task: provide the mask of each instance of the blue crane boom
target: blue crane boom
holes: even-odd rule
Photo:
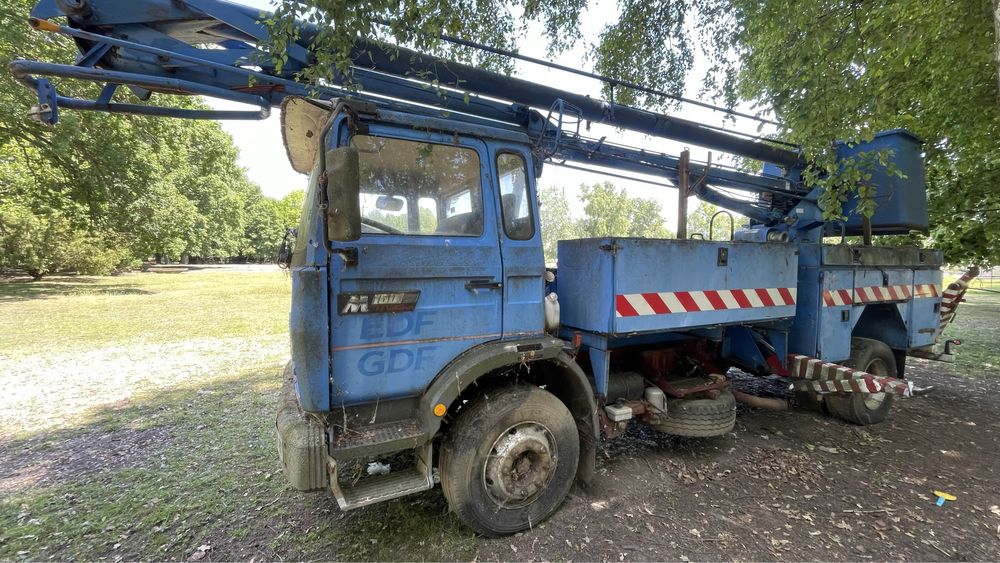
[[[52,124],[58,119],[58,108],[189,118],[262,119],[288,95],[329,99],[347,96],[383,104],[387,102],[443,110],[451,119],[502,123],[529,130],[540,144],[551,144],[550,158],[657,176],[676,184],[679,162],[676,157],[589,140],[561,125],[561,119],[601,123],[624,129],[693,144],[780,165],[785,172],[759,176],[721,167],[695,166],[691,174],[703,178],[698,195],[734,209],[762,223],[773,223],[809,191],[799,185],[795,168],[801,165],[799,152],[757,140],[748,139],[684,119],[601,100],[399,48],[359,40],[351,56],[355,62],[349,82],[341,77],[332,85],[302,84],[294,76],[313,62],[307,47],[318,31],[314,25],[299,22],[300,39],[286,49],[290,59],[278,72],[261,49],[268,39],[267,27],[258,22],[267,15],[245,6],[219,0],[142,0],[137,2],[44,0],[33,9],[29,23],[37,29],[66,34],[75,40],[82,54],[76,66],[19,60],[11,63],[10,70],[16,79],[38,93],[41,110],[37,117]],[[156,92],[203,95],[257,106],[259,110],[193,110],[113,101],[118,86],[126,86],[143,101]],[[60,96],[50,81],[36,76],[85,79],[107,84],[100,97],[91,100]],[[769,199],[769,210],[711,191],[713,186],[777,195],[777,208]],[[530,108],[545,109],[559,107],[555,125]],[[55,25],[50,19],[66,16],[66,25]]]

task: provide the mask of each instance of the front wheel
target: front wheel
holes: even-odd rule
[[[830,413],[848,422],[860,425],[869,425],[883,422],[887,417],[892,405],[893,397],[891,393],[882,392],[880,393],[852,393],[840,396],[836,395],[827,396],[824,401]],[[895,357],[891,349],[884,343],[878,340],[863,338],[852,338],[851,357],[845,365],[881,377],[897,377]]]
[[[573,483],[579,458],[579,437],[574,419],[564,404],[551,393],[532,385],[517,385],[485,393],[465,407],[446,434],[441,445],[439,467],[442,488],[451,508],[465,524],[480,534],[495,537],[512,534],[538,524],[548,517],[561,505]]]

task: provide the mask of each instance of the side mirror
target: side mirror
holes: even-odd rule
[[[333,241],[347,242],[358,240],[361,235],[360,185],[359,150],[353,147],[339,147],[325,152],[326,193],[327,202],[326,217],[327,237]]]

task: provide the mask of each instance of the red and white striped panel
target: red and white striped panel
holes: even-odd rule
[[[866,376],[855,379],[824,381],[802,381],[794,383],[797,389],[814,391],[821,393],[877,393],[881,392],[897,394],[902,397],[908,397],[912,395],[912,382],[899,380],[894,378],[880,378],[873,376]]]
[[[879,302],[900,301],[909,300],[913,295],[910,285],[893,285],[891,286],[873,286],[859,287],[852,289],[837,289],[824,291],[823,300],[826,307]]]
[[[847,393],[853,392],[866,393],[889,392],[906,397],[910,396],[912,392],[912,383],[889,377],[878,376],[837,364],[798,354],[789,354],[788,359],[790,377],[807,381],[816,392]],[[810,387],[810,385],[796,384],[799,388]]]
[[[949,285],[942,294],[941,313],[939,328],[942,331],[954,318],[958,306],[962,301],[972,279],[978,275],[978,268],[973,268],[966,272],[957,280]]]
[[[940,293],[937,286],[933,284],[918,284],[914,286],[914,298],[927,298],[938,297]]]
[[[796,287],[782,287],[780,288],[761,288],[647,293],[623,294],[616,295],[615,303],[616,317],[629,317],[736,309],[789,306],[794,306],[796,302]]]

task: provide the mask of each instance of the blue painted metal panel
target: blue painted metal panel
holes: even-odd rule
[[[821,261],[822,245],[818,244],[799,244],[799,270],[797,278],[797,302],[796,315],[793,321],[789,334],[788,348],[790,353],[818,357],[820,347],[818,341],[822,294],[821,282],[822,274],[819,265]]]
[[[588,350],[591,367],[594,379],[594,386],[596,394],[600,396],[606,396],[610,371],[610,354],[606,345],[599,347],[590,347]]]
[[[849,269],[822,269],[822,279],[819,290],[817,306],[819,323],[816,338],[816,357],[824,360],[837,362],[850,358],[850,344],[852,329],[860,316],[862,309],[851,304],[854,299],[849,299],[846,305],[840,306],[826,306],[822,294],[827,291],[847,290],[852,297],[855,284],[855,270]]]
[[[933,345],[939,335],[941,293],[943,280],[941,270],[922,269],[914,271],[914,285],[933,285],[937,287],[938,297],[926,296],[920,296],[915,292],[910,308],[908,317],[909,323],[909,347],[915,348]]]
[[[358,241],[344,245],[358,249],[358,265],[349,267],[330,267],[330,299],[335,303],[337,294],[353,292],[421,292],[415,309],[410,312],[353,314],[331,313],[332,385],[332,406],[357,404],[382,399],[418,395],[446,365],[463,352],[479,344],[500,338],[502,329],[501,291],[487,289],[466,289],[466,283],[472,280],[501,280],[501,265],[495,205],[485,204],[483,233],[478,236],[406,235],[364,233]],[[369,134],[454,145],[455,137],[408,128],[371,125]],[[490,161],[486,144],[470,138],[458,137],[458,145],[477,150],[481,164]],[[485,202],[491,202],[490,166],[481,166],[481,179]]]
[[[658,240],[627,238],[616,239],[607,238],[560,241],[560,304],[563,323],[572,328],[616,335],[766,321],[790,317],[795,314],[795,305],[764,306],[624,316],[616,315],[615,302],[617,296],[659,293],[768,288],[795,288],[797,271],[796,246],[788,244],[703,241],[695,240]],[[725,256],[720,261],[720,250]]]
[[[295,379],[295,387],[302,410],[312,412],[328,412],[330,405],[329,362],[328,294],[326,287],[327,269],[323,267],[307,266],[292,268],[291,273],[292,285],[291,308],[289,321],[292,356]]]
[[[883,329],[879,331],[879,339],[893,348],[904,349],[908,346],[908,334],[911,330],[909,324],[911,302],[904,298],[889,302],[894,304],[893,308],[898,315],[882,320]],[[913,280],[913,269],[883,269],[859,269],[855,276],[856,287],[861,288],[895,286],[904,286],[912,288]],[[883,307],[886,315],[891,315],[890,309]],[[902,320],[902,327],[898,322]]]
[[[602,252],[599,247],[608,241],[599,238],[558,241],[559,266],[557,273],[557,280],[559,289],[560,317],[561,324],[564,329],[571,332],[573,328],[604,334],[611,332],[611,319],[614,313],[613,263],[608,259],[595,260],[595,253]]]
[[[766,359],[756,342],[750,329],[743,326],[726,328],[721,355],[743,367],[752,371],[767,371]]]

